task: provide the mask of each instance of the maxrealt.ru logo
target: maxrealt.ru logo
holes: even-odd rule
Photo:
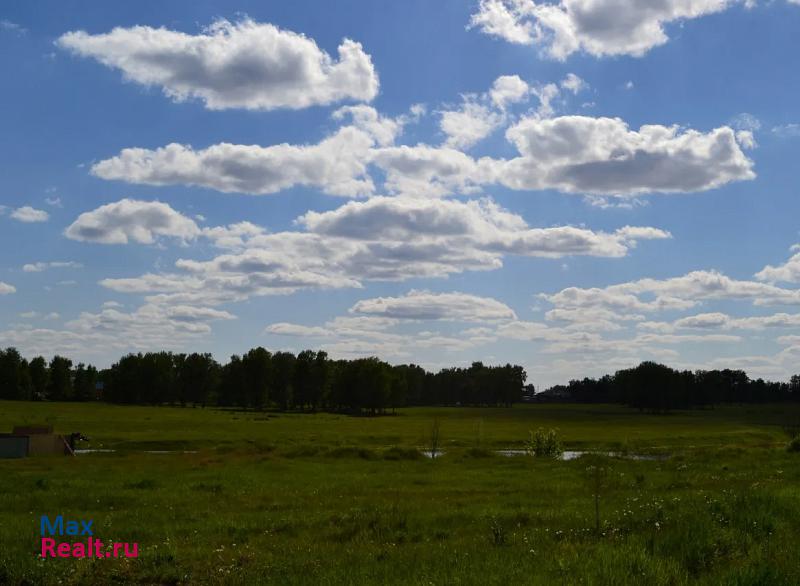
[[[41,536],[41,558],[116,558],[120,557],[133,558],[138,557],[138,543],[117,542],[111,543],[107,546],[99,539],[93,536],[93,520],[65,520],[62,515],[56,516],[52,522],[48,516],[42,515],[40,524]],[[53,536],[62,537],[66,536],[82,538],[86,541],[72,541],[60,540]]]

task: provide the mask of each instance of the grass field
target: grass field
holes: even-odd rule
[[[20,423],[52,423],[59,432],[80,431],[91,438],[91,447],[116,451],[81,456],[0,461],[0,584],[196,584],[200,583],[349,584],[800,584],[800,454],[787,453],[784,426],[800,419],[800,409],[783,406],[733,407],[656,416],[612,406],[541,405],[499,409],[403,409],[395,416],[360,418],[326,414],[289,414],[77,404],[0,402],[0,432]],[[136,541],[141,549],[138,560],[38,560],[40,515],[94,519],[95,535],[105,541]],[[640,461],[591,454],[571,461],[499,456],[493,450],[516,448],[538,427],[557,428],[567,448],[663,455],[669,459]],[[417,449],[426,447],[434,418],[440,420],[443,456],[434,460],[420,457]],[[595,530],[595,495],[599,505],[600,531]]]

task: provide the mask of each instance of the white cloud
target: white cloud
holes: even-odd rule
[[[80,56],[93,58],[105,65],[122,71],[126,79],[148,86],[160,86],[166,95],[176,101],[198,98],[211,110],[238,108],[254,110],[295,109],[347,100],[370,101],[378,94],[379,82],[370,57],[357,42],[346,38],[338,48],[338,61],[319,48],[313,39],[272,25],[246,19],[236,23],[220,20],[197,35],[148,26],[118,27],[108,33],[92,35],[82,31],[67,32],[58,39],[57,45]]]
[[[688,192],[712,189],[733,181],[754,179],[753,164],[742,152],[731,128],[721,127],[707,133],[657,125],[644,125],[637,131],[629,129],[625,122],[617,118],[594,118],[579,116],[565,116],[551,119],[527,118],[508,129],[506,136],[519,150],[521,157],[497,164],[495,171],[498,181],[512,189],[557,189],[561,191],[604,195],[629,195],[654,192]]]
[[[136,148],[125,148],[118,156],[99,162],[92,167],[92,174],[106,180],[121,180],[130,183],[154,185],[170,185],[179,184],[199,186],[227,193],[270,194],[296,186],[314,186],[332,195],[351,196],[369,195],[375,189],[365,169],[374,139],[363,131],[353,127],[343,127],[333,135],[314,145],[298,145],[280,144],[267,147],[221,143],[197,151],[190,146],[173,143],[155,150]]]
[[[480,0],[479,11],[471,16],[470,27],[515,44],[540,46],[545,56],[562,61],[575,52],[584,52],[597,57],[620,55],[642,56],[650,50],[669,41],[664,25],[697,18],[722,11],[735,4],[738,0],[661,0],[657,2],[643,2],[611,0],[561,0],[552,3],[538,2],[534,0]]]
[[[489,93],[492,102],[499,108],[505,110],[509,105],[525,101],[529,93],[529,85],[517,75],[504,75],[499,77],[495,80]]]
[[[476,27],[486,34],[499,37],[509,42],[519,44],[531,44],[533,40],[533,27],[531,22],[527,20],[530,12],[530,3],[526,0],[481,0],[478,12],[472,15],[468,29]]]
[[[418,119],[419,114],[412,111],[410,115],[404,115],[397,118],[392,118],[381,115],[374,107],[363,105],[345,106],[335,111],[332,115],[333,120],[343,120],[349,115],[354,126],[370,135],[380,146],[387,146],[393,144],[398,135],[402,132],[404,125],[409,122]]]
[[[326,337],[331,336],[332,332],[326,328],[314,326],[307,326],[283,322],[268,325],[264,333],[279,335],[302,337]]]
[[[622,310],[644,312],[688,309],[705,300],[748,300],[757,305],[800,304],[800,291],[784,289],[763,283],[735,280],[715,271],[694,271],[682,276],[661,280],[647,278],[602,288],[584,288],[571,287],[554,294],[540,296],[560,308],[604,308],[616,311]]]
[[[213,241],[214,245],[220,248],[233,249],[244,247],[248,240],[267,232],[264,228],[247,221],[231,224],[232,225],[207,228],[202,229],[203,236]]]
[[[791,138],[800,137],[800,124],[794,123],[787,124],[776,126],[772,128],[772,133],[781,138]]]
[[[685,317],[678,319],[673,322],[643,322],[638,324],[640,328],[656,332],[669,333],[678,330],[689,329],[712,330],[716,329],[723,330],[737,329],[742,330],[761,330],[779,328],[795,328],[800,326],[800,314],[777,313],[769,315],[744,317],[739,318],[720,312],[708,312]]]
[[[488,159],[476,161],[459,150],[448,147],[433,147],[426,145],[409,146],[403,145],[393,147],[378,149],[373,153],[372,163],[386,173],[384,187],[388,192],[413,195],[438,197],[455,192],[471,193],[477,190],[480,184],[489,182],[494,162]]]
[[[29,311],[18,314],[22,319],[33,319],[40,318],[44,320],[56,320],[61,318],[60,314],[56,312],[52,312],[43,315],[38,312],[34,311]]]
[[[10,217],[21,222],[30,223],[45,222],[49,219],[49,215],[46,211],[35,209],[30,206],[23,206],[12,211]]]
[[[441,115],[440,128],[447,135],[446,146],[459,149],[466,149],[472,146],[493,132],[503,121],[503,116],[489,107],[472,99],[466,99],[459,110],[443,111]]]
[[[4,282],[0,281],[0,295],[4,295],[11,294],[16,292],[16,288],[13,286]]]
[[[547,228],[529,228],[523,218],[502,208],[490,200],[462,202],[451,200],[375,197],[365,202],[351,202],[335,210],[323,213],[309,212],[297,220],[311,232],[323,235],[365,241],[375,241],[386,245],[395,241],[398,246],[404,244],[407,251],[416,250],[416,261],[451,259],[472,254],[476,260],[482,252],[498,259],[504,254],[510,254],[556,258],[569,255],[624,256],[637,240],[670,238],[669,233],[655,228],[626,226],[612,233],[595,232],[582,228],[568,226]]]
[[[297,219],[295,223],[306,231],[267,233],[257,226],[247,223],[204,229],[202,235],[229,252],[208,260],[178,259],[173,273],[147,274],[134,278],[104,279],[101,285],[119,292],[148,294],[152,302],[176,302],[212,305],[264,295],[285,294],[308,288],[358,288],[367,280],[402,280],[421,277],[441,277],[465,271],[498,269],[507,254],[553,258],[574,255],[623,257],[641,240],[669,238],[669,233],[654,228],[626,226],[610,233],[569,226],[531,229],[523,218],[502,208],[490,200],[464,201],[399,197],[374,197],[364,202],[352,202],[327,212],[309,212]]]
[[[201,232],[194,221],[171,208],[168,204],[156,201],[150,202],[128,199],[124,199],[117,202],[104,205],[94,210],[82,214],[64,231],[67,237],[74,240],[107,244],[126,244],[130,241],[146,244],[153,244],[158,237],[170,237],[188,241],[198,236]]]
[[[627,197],[614,197],[591,195],[586,195],[583,199],[588,205],[602,209],[634,209],[638,207],[643,207],[648,205],[647,201],[642,199]]]
[[[755,275],[756,279],[773,283],[776,282],[782,282],[795,283],[800,282],[800,251],[793,255],[783,264],[776,266],[768,265]],[[793,245],[792,251],[800,249],[800,245]]]
[[[588,86],[585,81],[574,73],[568,73],[564,80],[562,80],[560,84],[561,88],[565,89],[571,92],[576,95],[587,88]]]
[[[52,262],[42,262],[30,263],[23,265],[23,272],[41,272],[53,268],[82,268],[83,264],[73,261],[54,261]]]
[[[480,322],[516,319],[516,315],[512,309],[501,302],[491,298],[456,292],[448,293],[437,293],[421,290],[412,290],[402,297],[381,297],[359,301],[350,309],[350,313],[407,320],[442,320]]]

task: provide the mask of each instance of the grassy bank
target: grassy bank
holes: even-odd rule
[[[50,458],[0,462],[0,583],[212,583],[339,584],[343,583],[482,584],[534,583],[551,584],[792,584],[800,582],[800,566],[795,553],[800,531],[800,455],[786,453],[782,428],[794,415],[783,406],[741,407],[655,417],[612,406],[534,406],[509,409],[406,409],[394,417],[360,418],[333,415],[263,414],[194,409],[121,407],[101,405],[0,403],[0,430],[17,423],[51,421],[59,431],[79,430],[92,438],[92,447],[117,451],[74,458]],[[41,514],[94,519],[96,536],[104,540],[138,541],[142,557],[132,560],[37,560]],[[640,461],[591,455],[568,462],[496,455],[493,450],[518,446],[536,427],[557,428],[569,448],[670,454],[668,461]],[[419,457],[416,448],[424,446],[433,417],[440,418],[444,456],[433,461]],[[595,500],[598,495],[600,530],[596,531]],[[168,454],[152,454],[146,450],[178,450]]]

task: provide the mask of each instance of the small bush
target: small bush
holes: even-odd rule
[[[560,458],[563,453],[563,445],[558,435],[557,430],[553,429],[546,431],[540,427],[534,434],[531,430],[529,438],[525,445],[526,452],[531,455],[537,457]]]
[[[473,447],[468,449],[465,454],[465,458],[490,458],[494,456],[494,454],[492,451],[482,448],[477,447]]]
[[[787,445],[787,451],[789,452],[796,453],[800,452],[800,436],[795,436]]]
[[[416,449],[411,448],[391,447],[383,453],[383,459],[388,460],[396,461],[403,460],[419,460],[424,456]]]
[[[492,518],[490,522],[491,542],[493,546],[500,547],[506,545],[506,530],[497,518]]]
[[[364,448],[354,447],[340,447],[330,450],[327,454],[327,456],[333,458],[359,458],[368,460],[375,458],[375,454],[370,450]]]

